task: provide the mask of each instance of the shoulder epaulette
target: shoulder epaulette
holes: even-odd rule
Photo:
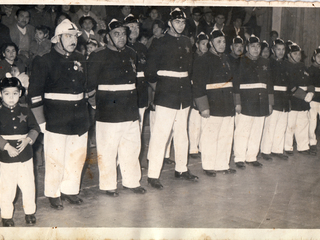
[[[28,108],[28,104],[24,103],[19,103],[17,104],[21,107]]]

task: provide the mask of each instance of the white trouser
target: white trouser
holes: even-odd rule
[[[288,122],[286,130],[285,139],[285,150],[288,151],[293,151],[293,137],[294,135],[297,143],[297,150],[300,151],[304,151],[309,149],[309,126],[308,111],[290,111],[288,114]]]
[[[166,158],[170,158],[170,152],[172,143],[173,135],[173,129],[170,134],[170,136],[167,143],[166,144],[165,153],[164,157]],[[151,136],[152,132],[154,126],[155,118],[155,111],[150,111],[150,134]]]
[[[239,114],[236,120],[236,124],[234,136],[234,153],[235,157],[234,162],[253,162],[257,160],[257,156],[259,152],[260,144],[264,123],[265,116],[259,117],[250,116]]]
[[[140,128],[140,132],[142,133],[143,127],[144,116],[146,108],[147,107],[142,107],[144,108],[139,108],[139,113],[140,119],[139,124]]]
[[[315,132],[317,125],[317,117],[319,113],[320,115],[320,103],[318,102],[312,101],[310,102],[309,119],[309,139],[310,145],[317,145],[317,141]]]
[[[170,136],[171,131],[173,128],[173,138],[175,154],[175,170],[179,172],[183,172],[187,171],[188,151],[187,121],[188,117],[189,107],[182,109],[177,110],[160,106],[156,106],[156,113],[154,126],[151,135],[148,154],[149,164],[148,177],[153,178],[159,178],[163,162],[166,146]]]
[[[120,167],[122,178],[122,185],[129,188],[135,188],[140,186],[141,171],[140,168],[139,157],[141,144],[140,137],[139,121],[131,121],[115,123],[109,123],[96,121],[96,135],[98,160],[99,174],[99,186],[101,190],[113,190],[117,189],[117,160]]]
[[[189,147],[189,153],[192,154],[196,154],[199,152],[200,146],[201,125],[201,120],[202,118],[198,110],[193,109],[195,108],[190,108],[190,110],[188,122],[188,127]]]
[[[272,114],[269,116],[265,118],[265,122],[264,127],[261,143],[261,152],[265,154],[269,154],[273,153],[282,154],[284,149],[284,141],[285,133],[287,125],[288,117],[288,112],[282,112],[275,110],[273,110]]]
[[[205,170],[217,170],[215,171],[225,170],[229,169],[229,164],[230,158],[233,139],[234,127],[234,117],[215,117],[211,116],[208,118],[202,118],[202,132],[200,142],[201,140],[202,152],[201,151],[202,168]]]
[[[63,193],[69,195],[75,195],[79,193],[81,175],[86,158],[87,150],[87,138],[88,134],[86,133],[80,136],[76,135],[69,135],[59,134],[47,131],[44,134],[45,169],[45,196],[54,198],[58,197]]]
[[[33,158],[25,162],[9,163],[0,163],[1,169],[1,182],[0,186],[1,196],[1,217],[7,219],[12,218],[14,209],[13,202],[15,198],[18,185],[22,193],[22,198],[23,206],[25,214],[34,214],[36,210],[35,195],[35,183],[34,179]]]

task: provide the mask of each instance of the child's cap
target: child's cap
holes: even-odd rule
[[[139,20],[136,18],[135,18],[133,14],[130,14],[124,18],[124,22],[122,23],[126,24],[135,23],[139,23]]]
[[[273,45],[282,44],[280,45],[285,45],[285,43],[282,39],[278,38],[273,42]]]
[[[197,36],[197,38],[196,42],[198,43],[203,40],[209,40],[208,34],[207,36],[204,32],[200,32]]]
[[[256,36],[253,34],[252,34],[248,40],[248,44],[259,43],[260,43],[260,39]]]
[[[212,40],[219,37],[223,37],[226,35],[220,30],[213,30],[210,34],[210,40]]]
[[[243,44],[244,43],[243,39],[239,36],[237,36],[234,38],[233,39],[232,43],[235,44]]]
[[[299,45],[295,43],[293,43],[288,46],[289,53],[301,51],[301,49]]]
[[[265,48],[269,48],[269,44],[264,40],[261,44],[261,49],[263,50]]]
[[[15,77],[11,77],[13,76],[9,73],[6,73],[6,77],[1,80],[0,83],[0,91],[2,91],[6,88],[11,87],[15,87],[22,91],[21,96],[23,96],[25,92],[25,88],[22,85],[19,79]]]
[[[178,19],[186,19],[186,14],[179,8],[175,8],[171,13],[170,11],[170,16],[171,20]]]

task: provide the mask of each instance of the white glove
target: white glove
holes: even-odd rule
[[[314,93],[310,92],[308,92],[305,97],[304,100],[307,102],[311,102],[312,99],[314,95]]]

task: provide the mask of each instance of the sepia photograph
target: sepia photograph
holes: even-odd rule
[[[320,9],[318,3],[266,2],[236,1],[136,2],[132,1],[116,2],[90,1],[69,3],[51,1],[38,3],[6,1],[0,4],[0,144],[0,239],[195,239],[200,240],[223,239],[247,240],[256,239],[320,239],[320,151],[318,141],[320,137]]]

